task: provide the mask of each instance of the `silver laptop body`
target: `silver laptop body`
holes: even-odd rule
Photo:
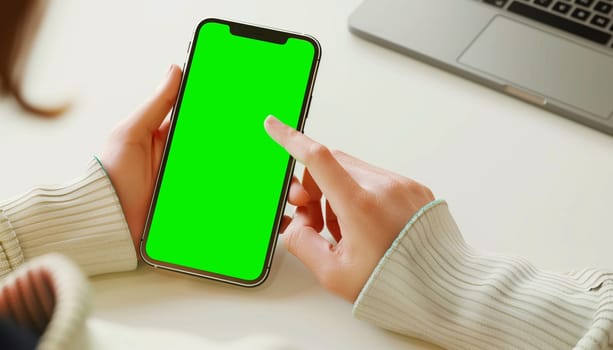
[[[451,0],[365,0],[349,18],[349,29],[359,36],[383,45],[511,95],[563,116],[613,135],[613,0],[509,0],[505,1]],[[542,12],[550,12],[553,17],[566,4],[570,8],[559,20]],[[606,15],[607,4],[611,5],[611,11]],[[603,26],[606,21],[599,17],[608,18],[608,23]],[[570,30],[564,26],[571,24]]]

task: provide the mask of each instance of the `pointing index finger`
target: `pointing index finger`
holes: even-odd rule
[[[335,207],[342,203],[348,202],[355,194],[359,186],[347,172],[339,163],[327,147],[311,139],[302,133],[284,124],[274,117],[270,116],[265,119],[264,125],[266,130],[270,136],[308,169],[311,175],[331,204]]]

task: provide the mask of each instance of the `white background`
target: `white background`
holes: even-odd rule
[[[62,182],[80,175],[91,156],[99,152],[114,125],[126,116],[154,90],[172,62],[182,65],[192,30],[200,18],[223,17],[311,34],[320,40],[323,54],[306,131],[313,138],[428,185],[438,198],[446,199],[468,242],[479,249],[524,256],[542,268],[564,271],[591,266],[613,268],[613,231],[611,227],[613,188],[613,138],[355,37],[347,29],[347,18],[360,0],[258,1],[162,0],[100,1],[54,0],[51,4],[28,63],[26,91],[31,100],[50,104],[71,101],[73,106],[69,113],[52,122],[23,114],[12,101],[0,100],[0,199],[19,194],[34,185]],[[272,274],[264,286],[256,289],[241,289],[171,273],[155,271],[142,266],[136,271],[93,278],[95,317],[135,326],[171,328],[218,339],[226,339],[255,332],[278,334],[305,348],[374,348],[389,349],[428,348],[423,343],[387,332],[352,318],[350,304],[324,291],[305,268],[280,245],[275,256]],[[232,210],[239,216],[242,209],[239,202]],[[245,169],[245,180],[248,184],[250,169]]]

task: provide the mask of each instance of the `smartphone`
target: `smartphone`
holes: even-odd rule
[[[321,51],[319,43],[311,36],[219,19],[205,19],[198,24],[191,42],[177,101],[173,109],[170,129],[140,248],[141,256],[146,263],[158,267],[248,287],[260,285],[268,276],[283,214],[295,161],[266,134],[263,125],[265,118],[271,114],[302,132],[308,111]]]

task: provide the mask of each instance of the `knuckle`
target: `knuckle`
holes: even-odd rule
[[[398,176],[388,176],[386,180],[383,185],[383,189],[382,193],[392,195],[399,195],[409,193],[413,193],[414,189],[414,181],[404,177]]]
[[[286,228],[286,230],[284,234],[284,243],[288,251],[294,255],[299,251],[298,249],[300,238],[300,231],[298,230],[290,224],[290,226]]]
[[[378,205],[377,197],[370,194],[370,193],[363,191],[355,191],[352,201],[353,201],[355,207],[364,212],[372,212]]]
[[[335,149],[330,151],[332,156],[333,156],[338,159],[344,157],[345,155],[345,153],[339,150]]]
[[[411,182],[409,186],[409,189],[410,193],[416,196],[428,198],[426,197],[432,197],[432,193],[429,188],[416,181],[411,180]]]
[[[326,160],[333,156],[331,152],[326,146],[318,143],[314,143],[309,146],[306,157],[306,163],[310,163],[317,160]]]
[[[399,180],[397,191],[403,191],[409,195],[413,198],[421,199],[427,202],[434,200],[433,192],[427,187],[416,181],[409,179],[405,179],[400,181]]]
[[[299,136],[299,132],[296,129],[290,128],[289,129],[287,132],[287,136],[291,139],[292,139]]]
[[[288,251],[294,255],[299,256],[301,252],[301,248],[305,233],[308,234],[307,227],[303,226],[296,226],[294,221],[286,228],[284,235],[285,236],[284,243]]]
[[[173,94],[164,92],[159,98],[163,108],[166,110],[170,110],[173,106],[175,101],[175,98]]]

